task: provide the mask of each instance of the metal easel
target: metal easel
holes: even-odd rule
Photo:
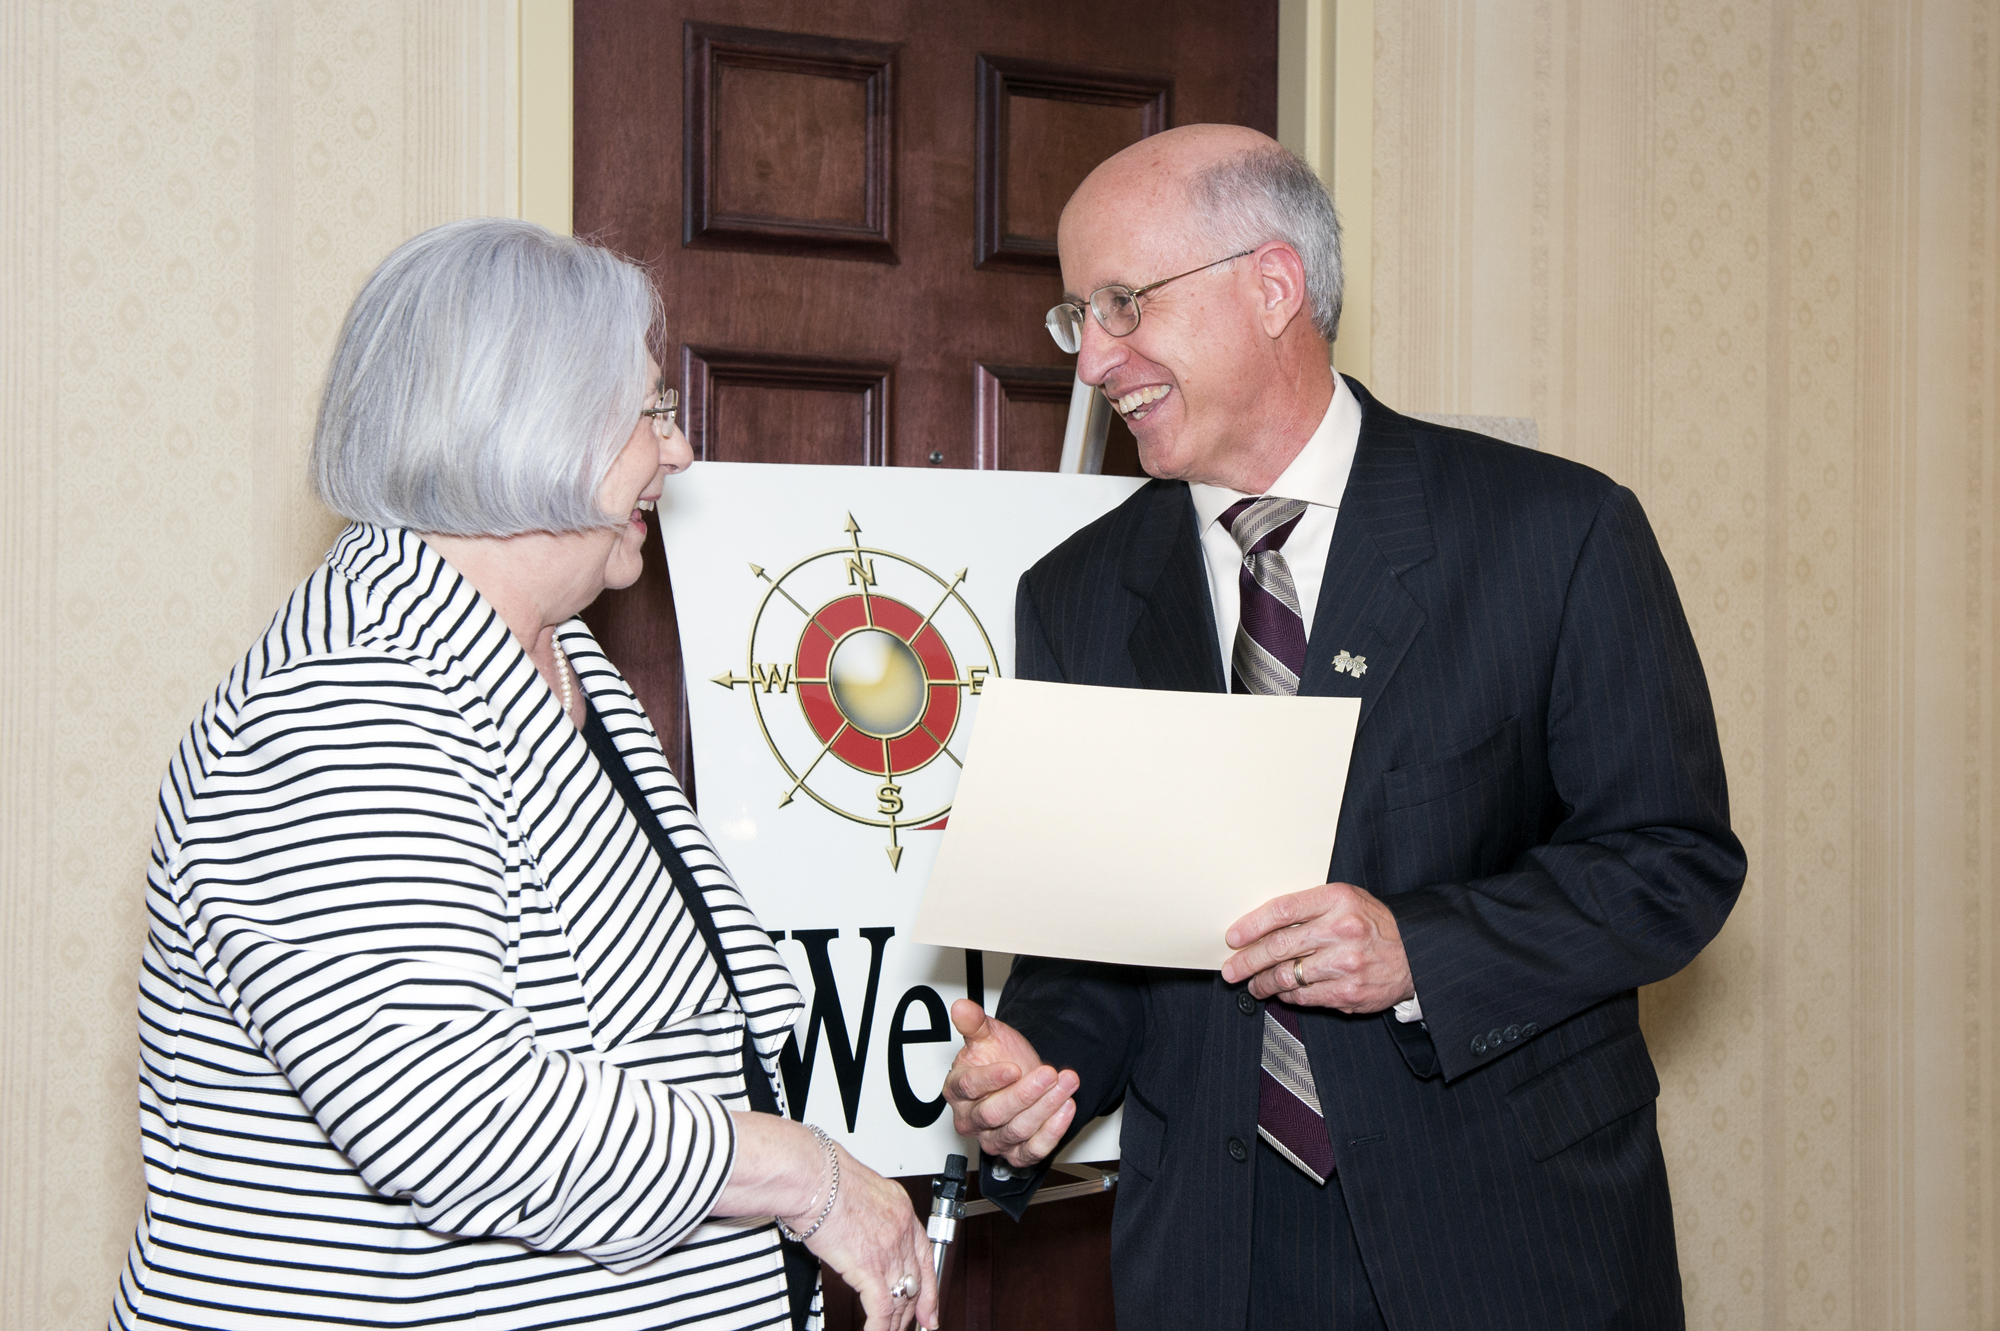
[[[1074,381],[1058,472],[1073,474],[1101,474],[1106,440],[1112,407],[1102,392],[1078,378]]]
[[[966,1201],[967,1161],[963,1155],[948,1155],[944,1171],[933,1178],[932,1205],[926,1231],[933,1248],[934,1278],[941,1293],[945,1285],[949,1254],[961,1220],[998,1211],[1000,1206],[990,1200]],[[1036,1205],[1073,1197],[1095,1195],[1113,1190],[1118,1182],[1118,1173],[1080,1164],[1055,1164],[1051,1171],[1081,1178],[1082,1182],[1039,1188],[1027,1204]],[[1101,460],[1102,437],[1100,432],[1098,447]]]

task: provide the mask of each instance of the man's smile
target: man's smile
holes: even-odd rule
[[[1122,417],[1135,420],[1142,419],[1148,414],[1153,404],[1167,396],[1172,391],[1170,385],[1158,384],[1140,388],[1114,398],[1106,394]]]

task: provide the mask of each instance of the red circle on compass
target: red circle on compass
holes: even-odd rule
[[[916,770],[937,756],[953,732],[960,709],[959,684],[955,662],[943,636],[914,609],[886,596],[855,594],[831,601],[815,612],[801,636],[795,660],[799,699],[809,725],[822,744],[831,740],[830,751],[844,763],[865,773],[888,778]],[[928,697],[915,726],[900,736],[885,739],[867,735],[852,725],[837,705],[827,678],[834,647],[846,634],[869,626],[872,611],[872,627],[885,630],[909,645],[922,665]]]

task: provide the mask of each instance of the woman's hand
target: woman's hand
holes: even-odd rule
[[[822,1224],[831,1176],[825,1150],[810,1129],[779,1116],[741,1111],[732,1113],[737,1129],[736,1159],[729,1182],[712,1213],[721,1216],[774,1215],[795,1232],[804,1233],[819,1225],[805,1246],[859,1293],[867,1319],[864,1331],[903,1331],[914,1319],[926,1327],[937,1327],[939,1316],[930,1245],[907,1193],[835,1145],[839,1166],[838,1188]],[[912,1296],[896,1298],[890,1292],[907,1276]]]
[[[866,1316],[865,1331],[901,1331],[914,1319],[926,1328],[939,1325],[938,1294],[934,1281],[930,1243],[907,1194],[898,1184],[880,1175],[836,1146],[840,1161],[839,1189],[832,1212],[806,1246],[859,1293]],[[822,1201],[807,1214],[783,1217],[787,1224],[801,1231],[817,1218]],[[908,1276],[915,1297],[894,1298],[890,1292]]]

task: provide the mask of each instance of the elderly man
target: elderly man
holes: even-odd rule
[[[1151,484],[1064,543],[1021,580],[1017,668],[1023,677],[1122,687],[1357,696],[1362,709],[1327,883],[1270,901],[1227,931],[1233,955],[1218,975],[1022,958],[991,1017],[964,1001],[952,1013],[965,1042],[945,1085],[959,1129],[982,1142],[985,1192],[1018,1215],[1059,1145],[1092,1117],[1125,1106],[1112,1260],[1121,1328],[1680,1327],[1683,1317],[1668,1186],[1653,1113],[1659,1085],[1639,1027],[1636,987],[1674,974],[1719,930],[1744,878],[1705,681],[1670,575],[1632,493],[1582,466],[1400,416],[1328,368],[1340,301],[1339,237],[1330,200],[1308,167],[1266,137],[1238,127],[1190,126],[1147,139],[1099,166],[1068,203],[1058,233],[1067,300],[1050,313],[1050,329],[1132,426]]]

